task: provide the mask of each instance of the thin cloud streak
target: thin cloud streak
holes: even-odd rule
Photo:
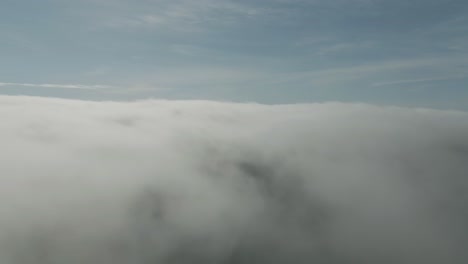
[[[2,82],[1,84],[0,82],[0,87],[11,86],[32,87],[49,88],[70,89],[84,89],[89,90],[104,89],[115,88],[115,87],[107,85],[92,85],[72,84],[44,84],[24,83],[16,83]]]
[[[444,81],[463,78],[466,76],[460,75],[457,75],[453,76],[449,76],[433,78],[410,79],[409,79],[384,82],[378,82],[371,85],[375,87],[385,86],[389,86],[405,84],[421,83],[437,81]]]

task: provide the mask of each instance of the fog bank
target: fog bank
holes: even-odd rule
[[[235,104],[210,101],[175,101],[151,100],[132,102],[93,102],[0,95],[0,263],[5,264],[249,264],[307,264],[392,263],[405,264],[468,263],[468,157],[468,113],[341,103],[286,105]]]

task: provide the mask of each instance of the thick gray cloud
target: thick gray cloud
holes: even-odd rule
[[[76,101],[72,100],[0,96],[0,137],[2,149],[0,153],[0,262],[7,264],[89,263],[96,264],[267,263],[427,263],[466,263],[468,239],[467,221],[468,113],[337,103],[269,106],[253,104],[236,104],[206,101],[142,101],[129,103]]]

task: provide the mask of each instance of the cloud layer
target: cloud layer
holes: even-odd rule
[[[83,263],[98,264],[159,263],[163,264],[202,263],[230,264],[251,263],[322,263],[333,264],[356,263],[466,263],[468,239],[467,221],[468,113],[337,103],[269,106],[253,104],[237,104],[208,101],[169,101],[151,100],[125,103],[0,96],[0,139],[3,150],[0,154],[0,262],[10,264]]]

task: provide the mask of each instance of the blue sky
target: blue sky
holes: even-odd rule
[[[233,101],[253,101],[265,103],[284,103],[338,101],[458,109],[468,110],[468,1],[462,0],[244,0],[1,0],[0,5],[0,94],[20,94],[98,100],[129,100],[145,98],[195,99],[209,99]]]

